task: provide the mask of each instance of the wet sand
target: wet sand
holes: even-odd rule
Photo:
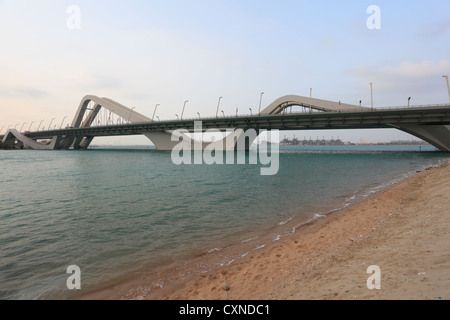
[[[300,228],[294,235],[283,238],[247,255],[231,264],[205,273],[173,279],[155,290],[155,276],[134,275],[125,281],[80,297],[84,299],[215,300],[275,300],[368,299],[450,299],[450,164],[426,170],[360,202]],[[381,269],[380,289],[368,290],[367,281],[371,274],[367,273],[368,266],[377,265]]]

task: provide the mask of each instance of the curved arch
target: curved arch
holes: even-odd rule
[[[112,100],[107,98],[100,98],[96,96],[92,95],[86,95],[82,100],[74,118],[72,124],[72,128],[78,128],[89,127],[93,122],[100,109],[104,108],[112,112],[122,118],[132,123],[143,122],[151,122],[151,119],[143,115]],[[88,108],[89,103],[94,102],[95,104],[94,108],[90,110],[90,112],[83,123],[82,122]]]
[[[99,98],[98,96],[90,95],[86,95],[82,100],[76,113],[72,123],[72,128],[82,128],[89,127],[93,124],[96,117],[102,108],[107,110],[131,123],[144,122],[152,121],[151,119],[108,98]],[[88,148],[94,137],[77,137],[72,136],[70,137],[66,137],[61,143],[61,148],[67,149],[73,146],[73,149]],[[91,109],[87,108],[92,101],[95,106]],[[86,115],[87,110],[90,112]]]
[[[92,95],[87,95],[82,100],[73,121],[72,128],[87,127],[91,126],[101,109],[104,108],[131,123],[153,122],[153,120],[115,101],[108,98],[102,98]],[[179,142],[172,141],[172,135],[175,134],[171,131],[159,132],[146,133],[145,136],[160,150],[172,150]],[[60,144],[67,148],[73,145],[75,149],[83,148],[84,149],[89,146],[93,139],[92,137],[68,137]],[[189,137],[180,133],[176,133],[183,142],[194,144],[194,141]],[[89,115],[85,116],[90,102],[95,102],[94,108],[90,109]]]
[[[357,111],[370,111],[370,108],[338,102],[324,100],[294,95],[288,95],[280,98],[276,100],[261,112],[261,114],[266,115],[277,114],[281,113],[285,109],[292,106],[300,106],[309,108],[320,111],[327,112],[348,111],[352,110]]]
[[[102,98],[92,95],[87,95],[82,100],[72,123],[72,128],[87,127],[92,125],[101,108],[104,108],[110,111],[131,123],[149,122],[153,122],[153,120],[115,101],[108,98]],[[153,132],[144,134],[156,147],[159,150],[172,150],[176,146],[180,146],[180,139],[182,144],[188,144],[192,151],[200,143],[196,142],[190,137],[178,131],[164,131],[162,132]],[[83,149],[87,148],[94,138],[90,137],[66,137],[60,144],[61,148],[70,148],[71,145],[76,149]],[[224,139],[213,143],[217,150],[222,149],[229,150],[233,150],[235,146],[226,145],[228,140]],[[85,116],[90,102],[95,102],[94,108],[90,109],[89,115]],[[200,142],[202,149],[212,145],[210,142]],[[237,131],[233,135],[240,136],[240,130],[238,135]],[[175,135],[178,139],[172,139]]]

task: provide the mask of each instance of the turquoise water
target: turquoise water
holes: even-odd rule
[[[220,250],[225,243],[244,242],[252,236],[274,226],[281,226],[289,221],[301,218],[305,221],[347,205],[427,167],[437,165],[450,159],[449,153],[436,152],[430,147],[409,146],[405,147],[391,146],[370,147],[347,146],[343,147],[280,147],[280,171],[275,176],[261,176],[259,165],[173,165],[169,152],[140,149],[72,151],[0,151],[0,299],[30,299],[67,298],[74,294],[66,288],[66,268],[72,264],[81,267],[83,291],[93,289],[133,270],[161,265],[207,252]]]

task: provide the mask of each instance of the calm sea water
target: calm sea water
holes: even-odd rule
[[[66,289],[67,267],[74,264],[81,268],[83,289],[92,289],[132,270],[162,264],[219,248],[225,242],[245,240],[248,235],[302,216],[306,220],[333,208],[339,208],[379,190],[417,171],[450,160],[449,154],[437,152],[431,147],[394,147],[282,147],[280,151],[280,170],[276,176],[261,176],[259,165],[173,165],[169,153],[147,150],[31,151],[0,151],[0,299],[29,299],[68,298],[72,293]]]

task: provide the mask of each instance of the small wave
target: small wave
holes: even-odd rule
[[[254,240],[258,239],[258,237],[256,236],[251,238],[241,241],[243,242],[240,243],[247,243]]]
[[[221,266],[219,267],[227,266],[234,262],[235,260],[236,259],[232,259],[230,260],[222,262],[219,266]]]
[[[249,252],[247,252],[239,256],[239,258],[242,258],[248,255]]]
[[[314,219],[320,219],[325,218],[328,216],[321,214],[314,214]]]
[[[210,254],[217,251],[221,251],[223,249],[221,248],[214,248],[212,249],[207,251],[207,252],[205,253]]]
[[[293,227],[290,232],[286,232],[287,237],[288,236],[292,236],[291,235],[295,234],[296,230],[298,226],[297,227]]]
[[[278,225],[284,225],[291,221],[293,218],[292,217],[284,221],[279,222]]]
[[[224,261],[219,264],[219,267],[227,266],[231,264],[237,260],[238,260],[245,257],[250,253],[248,251],[240,255],[235,258],[233,258],[229,260]]]

